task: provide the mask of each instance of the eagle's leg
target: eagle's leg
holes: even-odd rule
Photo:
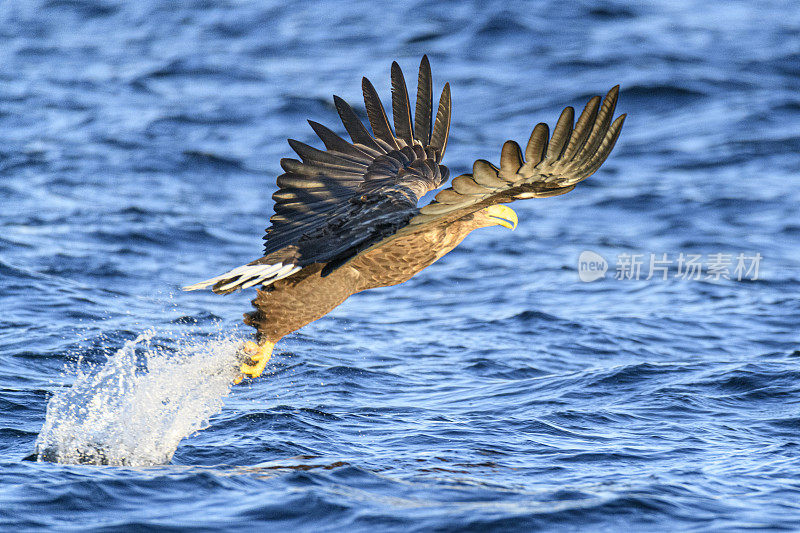
[[[271,357],[275,343],[262,338],[258,343],[251,341],[245,342],[241,349],[242,354],[246,357],[240,367],[241,374],[234,380],[234,384],[240,383],[244,377],[255,378],[259,377],[263,372],[267,363]]]
[[[351,268],[343,267],[324,278],[319,276],[322,265],[300,271],[303,276],[293,279],[281,280],[266,288],[258,290],[256,298],[252,302],[255,310],[244,314],[244,323],[257,329],[256,342],[248,341],[241,350],[250,360],[245,359],[241,366],[242,375],[237,382],[246,377],[254,378],[260,376],[272,354],[273,347],[280,339],[327,314],[354,293],[359,274]]]

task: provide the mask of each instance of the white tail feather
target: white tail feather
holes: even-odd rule
[[[214,285],[220,282],[226,281],[228,282],[217,289],[221,291],[226,291],[238,288],[244,289],[259,284],[265,285],[289,276],[302,269],[302,267],[292,264],[277,263],[272,265],[256,264],[251,264],[240,266],[230,271],[210,279],[186,286],[181,289],[187,291],[203,289]]]
[[[257,284],[261,281],[261,278],[256,277],[247,282],[242,284],[240,287],[242,289],[248,288],[253,286]]]
[[[289,272],[293,271],[294,268],[298,268],[294,265],[290,264],[284,266],[275,273],[275,277],[277,278],[281,278],[289,274]]]

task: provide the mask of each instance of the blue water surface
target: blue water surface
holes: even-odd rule
[[[722,0],[481,2],[324,2],[0,0],[0,528],[7,530],[208,530],[251,527],[272,531],[793,530],[800,527],[800,378],[798,274],[800,262],[800,9],[791,1]],[[404,285],[362,293],[281,343],[263,378],[233,388],[208,428],[185,438],[169,464],[148,467],[71,465],[29,461],[51,395],[73,381],[77,361],[100,363],[144,330],[153,329],[163,350],[177,350],[184,336],[249,335],[241,320],[254,291],[226,296],[180,292],[178,288],[258,258],[281,157],[291,156],[286,137],[317,144],[305,118],[336,126],[333,92],[359,106],[361,75],[370,77],[388,105],[389,65],[397,59],[413,88],[421,55],[430,56],[437,91],[449,80],[453,94],[453,122],[445,162],[455,177],[479,157],[497,161],[504,140],[526,141],[535,122],[554,123],[561,109],[622,84],[618,111],[629,115],[615,151],[599,173],[564,197],[514,203],[521,220],[515,233],[497,227],[474,232],[459,248]],[[681,279],[673,263],[667,279],[647,278],[650,256],[685,254],[761,256],[758,276]],[[608,260],[606,277],[588,284],[578,279],[578,256],[588,249]],[[615,279],[623,255],[642,254],[642,279]]]

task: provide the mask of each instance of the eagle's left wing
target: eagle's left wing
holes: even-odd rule
[[[212,286],[215,292],[226,293],[256,285],[265,285],[289,276],[311,264],[325,264],[323,275],[342,265],[361,251],[395,233],[419,213],[417,203],[426,193],[439,187],[448,180],[448,170],[441,162],[446,147],[450,124],[451,104],[449,84],[445,84],[434,116],[432,78],[428,58],[423,56],[419,71],[415,112],[413,118],[406,84],[401,69],[395,61],[391,69],[393,130],[375,89],[366,77],[362,81],[365,107],[372,133],[368,132],[351,107],[342,99],[334,96],[334,104],[352,142],[347,141],[319,123],[308,121],[325,146],[324,151],[294,140],[288,141],[301,160],[283,158],[281,165],[285,172],[277,178],[279,189],[273,196],[275,213],[264,238],[264,257],[218,276],[183,288],[188,291]]]

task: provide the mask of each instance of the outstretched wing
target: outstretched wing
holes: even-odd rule
[[[533,130],[524,153],[516,142],[509,140],[503,145],[499,169],[484,159],[474,162],[472,173],[455,177],[450,187],[440,191],[432,202],[421,208],[419,213],[397,234],[404,234],[422,229],[431,224],[445,224],[490,205],[528,198],[542,198],[564,194],[572,190],[577,184],[597,171],[609,155],[619,135],[626,115],[621,115],[612,121],[620,87],[615,85],[603,100],[598,96],[591,98],[576,122],[574,122],[574,108],[568,107],[561,113],[551,136],[547,124],[539,123]]]
[[[334,96],[334,104],[351,141],[347,141],[326,127],[313,121],[308,122],[326,147],[324,151],[290,138],[289,143],[300,159],[282,159],[281,165],[285,172],[277,178],[279,189],[273,196],[275,213],[264,238],[264,257],[253,262],[216,277],[184,288],[190,290],[213,286],[213,291],[224,293],[259,284],[267,284],[292,274],[312,263],[327,263],[326,273],[373,244],[396,232],[418,214],[417,202],[426,193],[441,186],[448,179],[448,169],[440,164],[446,147],[450,124],[451,104],[449,84],[444,85],[434,121],[433,116],[432,80],[428,58],[424,56],[420,64],[415,111],[413,120],[406,82],[396,61],[391,67],[393,131],[379,97],[367,78],[362,80],[365,107],[372,133],[368,132],[351,107],[341,98]]]

